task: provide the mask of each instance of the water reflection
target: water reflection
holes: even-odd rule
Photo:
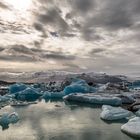
[[[16,111],[19,115],[20,119],[18,123],[13,125],[10,125],[9,129],[8,129],[4,131],[0,130],[0,140],[55,140],[119,140],[133,140],[133,139],[124,134],[120,131],[120,128],[123,122],[117,123],[107,124],[109,123],[104,123],[99,117],[101,110],[98,106],[94,106],[71,103],[67,103],[60,101],[53,100],[53,101],[44,102],[40,102],[37,104],[31,105],[27,107],[10,107],[10,106],[3,108],[0,112],[11,111],[11,112]]]

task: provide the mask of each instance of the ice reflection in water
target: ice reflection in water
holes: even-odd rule
[[[19,114],[20,120],[17,124],[11,125],[10,125],[9,129],[8,129],[4,131],[0,130],[0,140],[55,140],[133,140],[133,139],[124,134],[120,131],[121,123],[123,122],[120,122],[109,124],[102,121],[99,116],[102,109],[98,108],[94,108],[90,106],[86,106],[71,104],[67,104],[67,106],[64,102],[58,101],[49,102],[51,101],[47,102],[47,103],[43,102],[25,107],[10,107],[10,106],[3,108],[0,112],[1,113],[6,111],[11,112],[15,111]]]

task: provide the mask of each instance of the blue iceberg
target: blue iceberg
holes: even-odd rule
[[[92,93],[96,92],[96,88],[92,87],[87,84],[85,80],[78,79],[74,79],[72,83],[68,86],[67,85],[64,89],[64,93],[67,95],[73,93],[91,93],[94,92]]]
[[[26,89],[15,94],[15,99],[23,101],[34,101],[38,99],[40,99],[38,98],[42,96],[43,95],[36,90],[36,89],[28,87],[27,89],[26,87]]]
[[[18,114],[15,112],[14,112],[10,114],[9,113],[5,113],[1,116],[0,121],[0,125],[1,125],[3,129],[5,129],[9,127],[9,124],[13,123],[11,124],[13,124],[18,122],[19,118]]]
[[[9,90],[10,94],[14,94],[21,91],[25,90],[28,86],[24,84],[20,83],[16,83],[18,84],[14,84],[10,86],[9,85]]]

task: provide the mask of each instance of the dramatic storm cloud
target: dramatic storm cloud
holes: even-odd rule
[[[15,0],[7,1],[9,0],[2,0],[0,3],[1,14],[0,12],[0,36],[1,40],[0,45],[0,61],[4,68],[9,70],[14,68],[22,70],[23,66],[27,71],[46,70],[50,69],[54,70],[59,69],[59,70],[78,71],[102,71],[110,73],[138,73],[140,66],[140,60],[139,56],[140,52],[139,46],[140,32],[139,34],[140,24],[140,0],[66,0],[26,0],[23,2]]]

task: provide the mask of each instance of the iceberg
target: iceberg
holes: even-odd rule
[[[64,89],[64,93],[67,95],[73,93],[87,93],[96,92],[97,91],[96,88],[92,87],[87,84],[85,80],[79,79],[74,79],[72,83],[68,86],[67,85]]]
[[[36,89],[28,87],[29,88],[27,88],[24,90],[16,93],[15,95],[15,99],[23,101],[34,101],[38,99],[38,98],[42,96],[43,95],[36,90]]]
[[[136,116],[140,117],[140,109],[135,113],[136,115]]]
[[[64,96],[63,100],[64,98],[64,100],[73,101],[87,103],[95,104],[104,105],[102,104],[109,105],[118,106],[122,104],[122,100],[118,97],[116,97],[109,95],[100,94],[96,94],[88,93],[90,94],[74,93],[76,94],[71,94]]]
[[[10,114],[9,113],[5,113],[1,116],[0,120],[0,124],[4,130],[5,129],[8,128],[10,123],[12,123],[13,124],[18,122],[19,118],[18,114],[15,112],[14,112]]]
[[[135,117],[131,119],[130,119],[127,123],[121,126],[121,128],[122,132],[123,132],[133,137],[140,138],[140,117]]]
[[[3,95],[5,96],[0,96],[0,108],[4,107],[10,104],[10,103],[14,98],[14,96],[12,95]]]
[[[136,101],[134,97],[133,99],[133,96],[128,94],[119,94],[117,97],[121,98],[122,102],[122,104],[131,104],[135,102]]]
[[[9,95],[7,95],[1,96],[0,94],[0,103],[7,102],[11,100],[12,100],[13,96]]]
[[[10,86],[9,85],[9,90],[10,94],[14,94],[21,91],[25,90],[28,86],[24,84],[20,83],[16,83],[18,84],[14,84]]]
[[[57,98],[55,99],[61,99],[65,96],[64,92],[49,92],[47,91],[43,94],[42,98],[46,100],[49,99]]]
[[[127,117],[130,117],[133,113],[120,107],[114,107],[106,105],[103,105],[102,108],[103,111],[102,112],[100,115],[101,119],[111,121],[117,120],[124,119]]]

